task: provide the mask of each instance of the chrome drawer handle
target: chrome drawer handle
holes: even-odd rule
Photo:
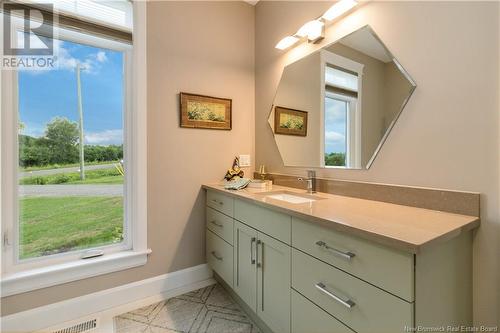
[[[257,262],[256,261],[254,257],[253,245],[256,241],[256,239],[257,238],[253,237],[251,239],[250,248],[251,256],[250,260],[252,266],[253,265]]]
[[[317,245],[326,249],[327,250],[331,251],[332,253],[345,259],[350,260],[354,257],[355,257],[355,254],[351,252],[344,252],[331,247],[324,242],[322,241],[317,241],[316,244]]]
[[[264,256],[264,242],[260,240],[257,240],[257,252],[258,252],[259,244],[261,248],[260,253],[260,254],[261,255],[257,254],[257,266],[258,270],[260,267],[261,281],[261,310],[263,313],[264,309],[264,289],[265,291],[264,284],[264,268],[263,264]],[[260,263],[259,260],[259,256],[260,258]]]
[[[210,220],[210,223],[215,225],[215,226],[223,228],[223,225],[216,222],[216,220],[212,220],[211,222]]]
[[[355,306],[355,303],[351,300],[350,299],[344,300],[341,298],[337,296],[328,290],[327,290],[325,285],[322,283],[320,282],[316,284],[315,287],[319,290],[344,306],[348,308],[351,308]]]
[[[225,204],[221,201],[215,200],[217,199],[212,199],[212,202],[216,203],[220,205],[221,205]]]
[[[262,268],[262,261],[263,243],[261,240],[257,240],[256,243],[256,257],[257,259],[256,264],[257,268]],[[261,250],[259,253],[259,244],[261,246]],[[260,262],[259,260],[260,258]]]
[[[211,253],[213,257],[215,257],[217,260],[222,261],[223,261],[223,257],[218,256],[215,251],[212,251]]]

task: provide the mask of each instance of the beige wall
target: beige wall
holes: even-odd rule
[[[332,2],[260,2],[256,6],[256,134],[257,164],[266,164],[271,172],[304,175],[305,169],[283,167],[270,131],[266,131],[266,119],[283,66],[325,45],[366,24],[370,24],[395,56],[415,80],[418,87],[371,169],[366,171],[318,169],[318,176],[323,177],[464,190],[482,192],[481,211],[482,225],[474,237],[474,320],[476,324],[496,324],[500,321],[499,294],[499,259],[498,235],[500,228],[499,195],[499,56],[499,2],[369,2],[341,21],[328,29],[326,39],[317,45],[302,44],[285,53],[273,47],[281,38],[295,31],[305,22],[318,16],[330,6]]]
[[[5,298],[2,299],[2,315],[5,315],[177,270],[204,263],[204,211],[203,196],[200,191],[201,183],[221,179],[236,154],[254,154],[254,8],[242,2],[154,2],[148,4],[148,142],[149,165],[148,244],[153,251],[146,266]],[[190,92],[233,99],[233,129],[229,131],[190,129],[179,129],[178,92]],[[245,170],[250,174],[254,168]]]

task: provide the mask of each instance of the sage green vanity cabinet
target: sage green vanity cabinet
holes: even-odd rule
[[[472,325],[472,276],[472,236],[470,230],[444,242],[428,245],[418,253],[414,253],[355,236],[350,233],[323,226],[303,216],[299,218],[237,196],[213,190],[207,190],[207,261],[210,266],[261,321],[264,333],[270,330],[275,333],[361,333],[382,332],[387,333],[406,332],[414,327],[467,326]]]
[[[291,247],[278,239],[290,242],[291,234],[291,217],[265,209],[253,206],[209,190],[207,194],[206,223],[207,229],[207,261],[210,266],[260,318],[274,333],[290,333]],[[241,220],[233,219],[233,215]],[[272,237],[264,232],[268,233],[277,238]]]

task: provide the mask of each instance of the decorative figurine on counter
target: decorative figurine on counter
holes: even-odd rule
[[[244,174],[243,170],[240,169],[239,162],[239,158],[237,157],[236,156],[233,162],[232,168],[228,170],[224,178],[228,181],[234,180],[236,177],[243,178]]]

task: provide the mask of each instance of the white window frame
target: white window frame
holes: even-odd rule
[[[362,150],[361,144],[362,132],[362,81],[364,65],[326,50],[321,50],[320,70],[321,80],[320,99],[321,97],[320,108],[320,124],[321,128],[320,139],[320,166],[326,168],[361,168]],[[350,100],[349,107],[348,118],[349,126],[347,127],[348,131],[346,134],[346,141],[348,141],[348,151],[346,151],[346,166],[326,166],[324,161],[325,149],[325,99],[328,95],[326,94],[340,96],[343,98],[335,98],[345,100],[346,96],[327,93],[325,86],[325,73],[327,64],[334,65],[348,70],[357,73],[358,79],[358,83],[357,98]]]
[[[6,226],[11,232],[10,240],[13,246],[7,247],[5,270],[11,272],[18,272],[79,259],[83,253],[89,250],[101,250],[106,254],[129,250],[132,248],[130,212],[132,203],[127,193],[132,192],[130,187],[131,179],[130,173],[126,172],[126,177],[124,183],[124,240],[117,244],[112,244],[77,250],[51,255],[20,260],[19,255],[20,246],[19,241],[19,210],[18,205],[15,205],[10,221],[6,221]],[[127,44],[116,42],[71,31],[62,29],[58,29],[56,36],[58,40],[74,42],[79,44],[108,49],[115,51],[123,52],[124,56],[124,91],[131,91],[130,83],[132,66],[132,46]],[[130,164],[130,160],[133,154],[129,148],[130,140],[130,129],[131,99],[129,94],[124,94],[125,98],[124,103],[124,152],[125,170],[131,170]],[[18,106],[16,102],[18,94],[14,88],[11,95],[13,97],[12,108],[9,116],[12,128],[16,128],[16,124],[18,124]],[[5,76],[5,81],[10,81],[13,87],[18,87],[18,71],[10,70]],[[14,41],[17,41],[16,34],[18,31],[22,31],[22,20],[16,18],[17,25],[13,32]],[[15,142],[15,148],[13,152],[13,161],[19,161],[17,145]],[[18,175],[14,167],[13,172],[12,179],[17,179]],[[17,196],[17,187],[13,184],[15,196]]]
[[[17,165],[18,161],[17,136],[17,114],[16,75],[15,71],[2,71],[0,80],[2,89],[1,105],[3,110],[1,114],[1,167],[2,181],[1,185],[2,223],[2,276],[1,285],[2,297],[125,269],[145,264],[151,250],[147,248],[147,136],[146,69],[146,12],[145,3],[134,2],[134,47],[130,48],[121,43],[108,41],[103,46],[102,38],[86,36],[84,41],[81,35],[73,32],[60,30],[58,38],[110,49],[121,49],[126,52],[125,58],[128,68],[125,72],[126,92],[126,110],[124,114],[124,155],[126,175],[124,196],[126,200],[125,220],[124,229],[126,233],[125,241],[119,244],[100,247],[105,253],[102,257],[82,260],[80,255],[89,249],[18,261],[17,245],[13,242],[18,240],[16,227],[18,198],[17,189]]]

